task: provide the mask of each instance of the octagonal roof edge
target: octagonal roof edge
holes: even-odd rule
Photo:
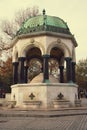
[[[42,36],[44,35],[49,36],[53,36],[58,37],[58,36],[62,38],[68,38],[72,40],[73,42],[73,44],[76,48],[78,46],[77,42],[74,37],[73,35],[65,34],[58,33],[54,32],[44,31],[40,31],[42,32],[37,32],[24,34],[19,35],[15,37],[12,41],[11,47],[13,47],[16,43],[18,40],[19,39],[27,38],[32,37],[39,36],[43,35]]]

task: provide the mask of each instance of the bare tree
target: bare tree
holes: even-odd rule
[[[11,22],[8,20],[3,20],[1,24],[1,26],[2,32],[3,32],[8,35],[9,35],[9,37],[13,39],[17,31],[20,27],[24,21],[30,17],[35,16],[39,14],[39,10],[38,7],[34,6],[33,8],[27,8],[23,10],[24,9],[20,9],[20,10],[16,12],[14,21],[12,22]]]
[[[2,56],[2,52],[3,46],[2,39],[0,39],[0,58]]]
[[[13,38],[15,36],[17,29],[17,25],[14,24],[16,23],[11,22],[8,20],[3,20],[1,24],[2,33],[3,31],[7,36],[8,34],[9,38]]]
[[[21,9],[16,13],[15,17],[15,21],[20,27],[24,21],[30,17],[35,16],[39,14],[39,10],[38,7],[34,6],[33,8],[26,8],[25,10]]]
[[[4,48],[4,44],[3,39],[4,38],[0,37],[0,50],[1,52]]]
[[[3,50],[5,51],[6,50],[7,52],[7,48],[8,50],[9,48],[11,53],[11,49],[10,48],[12,47],[10,47],[12,39],[16,36],[16,33],[17,31],[25,20],[26,20],[30,17],[35,16],[39,14],[39,10],[38,7],[34,6],[33,8],[27,8],[23,10],[23,9],[20,10],[16,12],[14,21],[11,21],[11,22],[8,20],[2,20],[1,25],[0,29],[1,27],[1,33],[4,34],[0,36],[0,56],[2,54]],[[9,49],[8,52],[9,54]]]

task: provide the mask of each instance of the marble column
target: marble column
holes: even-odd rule
[[[74,62],[72,62],[72,80],[75,84],[76,80],[75,74],[76,76],[75,71],[75,67],[76,63]]]
[[[64,66],[59,66],[60,74],[60,83],[64,83],[64,76],[63,69],[64,71]]]
[[[24,65],[25,57],[20,57],[19,60],[19,83],[24,83],[25,82],[24,73]]]
[[[43,55],[43,82],[48,82],[49,80],[49,64],[48,66],[49,55]]]
[[[13,84],[17,84],[18,82],[18,62],[13,62]]]
[[[28,81],[28,66],[25,66],[25,72],[24,74],[25,76],[24,75],[25,83],[29,82]]]
[[[67,57],[65,58],[66,62],[66,74],[67,82],[72,82],[72,64],[71,63],[72,59],[69,57]]]

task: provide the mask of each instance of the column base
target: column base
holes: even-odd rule
[[[69,81],[67,82],[69,83],[73,83],[73,81],[71,80]]]
[[[50,83],[50,80],[48,79],[46,79],[42,82],[45,83]]]

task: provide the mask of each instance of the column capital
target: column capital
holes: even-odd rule
[[[77,63],[72,61],[72,64],[75,65],[77,65],[75,64]]]
[[[20,63],[18,62],[12,62],[13,65],[18,65]]]
[[[28,69],[30,67],[27,65],[23,67],[26,67],[24,68]]]
[[[25,61],[26,59],[26,57],[19,57],[18,60],[21,61]]]
[[[73,59],[70,57],[65,57],[65,59],[66,61],[71,60]]]
[[[45,54],[44,53],[43,58],[49,58],[51,56],[47,54]]]
[[[59,66],[60,69],[64,69],[64,66]]]

